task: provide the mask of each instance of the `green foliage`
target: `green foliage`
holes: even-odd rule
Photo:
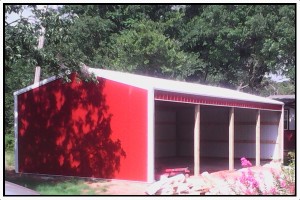
[[[36,64],[34,55],[36,54],[36,48],[32,48],[36,45],[37,38],[37,34],[34,26],[30,23],[29,23],[28,19],[20,18],[16,25],[11,25],[7,23],[5,25],[5,72],[8,72],[14,68],[16,64],[21,62],[25,65],[32,65]],[[9,13],[18,10],[22,8],[14,9],[13,10],[14,6],[11,7],[7,6],[8,7],[6,11]]]
[[[259,91],[259,95],[267,97],[271,95],[290,95],[295,94],[295,88],[294,83],[293,85],[291,81],[285,81],[279,82],[273,81],[269,78],[265,78],[265,76],[260,86],[258,87]]]
[[[179,41],[168,38],[163,34],[164,29],[160,25],[159,23],[151,21],[143,21],[131,26],[130,30],[125,30],[120,33],[120,35],[115,35],[115,42],[113,45],[115,59],[111,66],[124,71],[130,71],[138,73],[147,74],[152,76],[169,77],[183,79],[189,71],[192,65],[197,62],[197,57],[180,50],[180,45]]]
[[[294,167],[295,167],[295,152],[294,151],[290,151],[289,153],[288,151],[289,162],[289,166]]]
[[[294,81],[293,70],[295,67],[295,55],[293,42],[295,39],[295,14],[295,6],[283,5],[203,5],[196,8],[187,7],[187,11],[192,10],[193,14],[190,19],[186,19],[187,23],[182,30],[182,36],[185,50],[197,53],[206,63],[206,67],[196,72],[192,78],[198,78],[199,81],[206,82],[209,75],[214,77],[219,76],[218,80],[220,85],[235,88],[240,85],[247,85],[252,93],[260,84],[265,74],[271,72],[276,72],[285,68],[284,72],[290,75]],[[285,12],[291,13],[284,16]]]
[[[10,152],[14,151],[14,136],[11,134],[6,134],[5,137],[5,150],[8,151],[12,151]]]
[[[81,195],[83,192],[83,190],[87,190],[89,195],[91,195],[95,194],[94,191],[91,190],[88,185],[84,184],[84,181],[80,180],[69,180],[71,181],[67,181],[55,184],[43,184],[39,185],[35,188],[37,192],[38,192],[43,195]]]
[[[5,153],[5,170],[14,170],[14,152],[11,150],[7,150],[6,148]],[[5,138],[10,135],[7,135],[9,134],[5,135]]]
[[[282,169],[285,175],[286,178],[287,176],[287,181],[291,184],[295,184],[295,153],[294,151],[290,151],[289,153],[288,151],[288,166],[283,166],[283,168]]]

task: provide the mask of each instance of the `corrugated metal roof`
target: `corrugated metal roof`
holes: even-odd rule
[[[95,76],[106,78],[112,80],[126,84],[141,88],[148,89],[152,89],[160,91],[176,92],[177,93],[188,94],[219,98],[228,99],[256,102],[283,105],[282,102],[263,97],[258,96],[238,91],[219,87],[205,85],[185,82],[158,78],[127,73],[101,69],[89,68],[88,71],[95,74]]]

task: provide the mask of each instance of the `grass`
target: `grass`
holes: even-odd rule
[[[84,194],[91,195],[95,195],[95,191],[91,189],[90,189],[88,185],[84,184],[84,181],[80,180],[68,180],[70,181],[66,181],[58,183],[44,183],[37,186],[35,190],[41,194],[44,195],[80,195],[84,193]]]
[[[49,178],[46,179],[41,176],[33,175],[17,175],[11,176],[8,174],[13,172],[10,172],[6,171],[6,180],[36,191],[42,195],[94,195],[96,194],[96,190],[92,188],[89,187],[85,182],[85,181],[79,178],[57,177],[52,178],[52,176],[49,180]]]
[[[92,195],[99,194],[103,193],[107,191],[107,187],[93,188],[89,187],[85,182],[85,180],[81,178],[67,177],[50,177],[44,178],[43,176],[24,174],[15,174],[14,169],[14,152],[10,151],[5,151],[5,180],[25,187],[36,191],[42,195]]]
[[[14,169],[14,152],[12,151],[5,151],[5,169],[9,170]]]

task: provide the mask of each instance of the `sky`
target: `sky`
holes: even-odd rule
[[[269,75],[265,77],[270,77],[271,79],[272,80],[278,82],[288,81],[290,79],[286,77],[285,76],[273,74],[269,74]]]
[[[23,18],[27,18],[29,17],[31,22],[34,22],[33,14],[32,14],[31,10],[27,8],[28,9],[24,9],[24,11],[20,14],[12,13],[9,15],[8,16],[7,22],[10,23],[20,18],[21,15]],[[37,5],[37,8],[40,9],[45,9],[47,5]],[[55,9],[59,6],[55,5],[50,5],[48,6]]]
[[[14,13],[12,13],[8,15],[7,22],[10,23],[20,18],[20,14]],[[31,11],[29,9],[25,9],[22,13],[22,15],[24,18],[28,18],[31,14],[32,15]]]

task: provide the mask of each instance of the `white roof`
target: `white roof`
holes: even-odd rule
[[[295,100],[295,95],[272,95],[267,98],[276,99],[283,99],[281,100],[286,99]]]
[[[145,89],[152,89],[162,91],[166,91],[187,94],[197,95],[220,98],[238,100],[255,102],[264,103],[284,105],[282,102],[262,97],[242,92],[234,90],[218,87],[199,84],[164,79],[145,76],[133,74],[102,69],[88,68],[88,71],[95,74],[95,76],[101,77],[119,82],[137,87]]]

